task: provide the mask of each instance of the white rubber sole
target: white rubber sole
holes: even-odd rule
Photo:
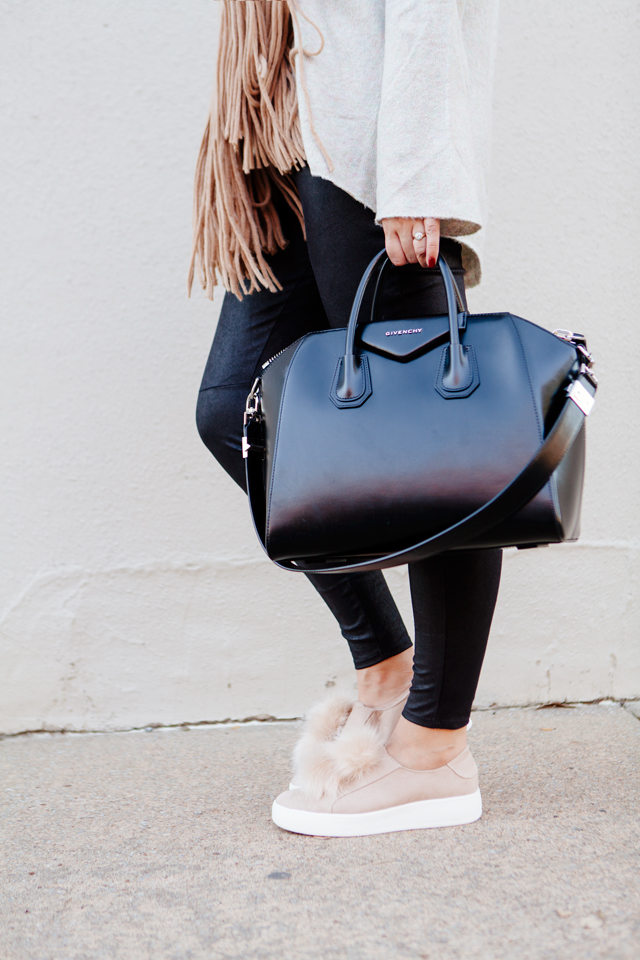
[[[461,825],[473,822],[479,819],[482,813],[481,793],[479,789],[472,794],[448,798],[419,801],[380,810],[358,814],[320,813],[285,807],[274,801],[272,809],[272,819],[276,825],[290,832],[314,836],[341,837],[370,836],[383,833]]]

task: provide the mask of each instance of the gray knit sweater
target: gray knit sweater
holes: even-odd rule
[[[443,234],[461,239],[468,286],[479,283],[482,235],[486,220],[493,64],[497,32],[498,0],[298,0],[300,40],[306,52],[303,67],[313,123],[334,167],[331,171],[312,134],[305,97],[299,94],[302,135],[311,173],[328,179],[375,211],[378,221],[386,217],[439,217]],[[325,44],[318,56],[309,56],[320,47],[319,29]]]

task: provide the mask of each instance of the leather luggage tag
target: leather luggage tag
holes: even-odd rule
[[[389,320],[373,322],[365,325],[357,330],[360,346],[404,363],[448,341],[449,337],[449,324],[447,315],[420,319],[402,320]],[[464,330],[466,326],[467,313],[458,313],[458,330]]]

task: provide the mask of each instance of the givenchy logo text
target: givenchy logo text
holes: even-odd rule
[[[408,334],[414,334],[421,333],[423,328],[412,328],[410,329],[402,329],[398,330],[388,331],[385,334],[386,337],[392,336]]]

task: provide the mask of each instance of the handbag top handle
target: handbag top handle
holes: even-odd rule
[[[361,397],[363,392],[363,379],[365,375],[355,350],[355,341],[362,303],[374,270],[386,254],[384,248],[372,259],[364,273],[355,294],[346,332],[345,353],[342,360],[341,374],[336,389],[336,394],[340,401],[347,403]],[[469,380],[469,352],[461,346],[459,338],[457,305],[464,312],[460,293],[450,268],[443,256],[439,255],[438,266],[444,283],[448,309],[450,344],[443,373],[443,387],[448,392],[455,393],[461,384],[466,384]],[[372,320],[375,316],[379,297],[381,281],[391,264],[386,256],[379,270],[372,306]]]

